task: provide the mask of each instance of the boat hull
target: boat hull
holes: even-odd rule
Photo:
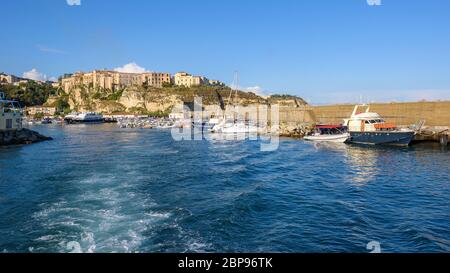
[[[69,119],[65,119],[65,122],[69,124],[76,124],[91,123],[89,124],[98,123],[104,123],[104,119],[99,119],[85,120]]]
[[[415,132],[409,131],[405,132],[399,131],[394,132],[350,132],[351,137],[349,142],[354,143],[360,144],[377,145],[389,145],[404,146],[408,146],[411,142],[415,136]]]
[[[325,142],[344,143],[348,141],[350,137],[350,135],[348,134],[341,134],[337,135],[329,135],[311,136],[306,136],[304,139],[308,141]]]

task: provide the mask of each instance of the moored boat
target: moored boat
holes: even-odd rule
[[[242,121],[223,120],[223,121],[217,124],[212,127],[211,132],[215,133],[230,134],[256,134],[259,132],[259,128],[256,126],[248,122]]]
[[[45,125],[50,124],[52,124],[52,120],[50,118],[46,117],[47,118],[43,118],[41,121],[41,124]]]
[[[347,128],[345,126],[339,125],[317,125],[315,128],[315,132],[311,135],[305,136],[304,139],[308,141],[330,142],[343,143],[347,142],[350,138],[350,134],[347,132]]]
[[[22,129],[23,110],[18,102],[13,100],[9,100],[5,99],[5,96],[3,92],[0,92],[0,130],[17,130]]]
[[[398,128],[395,124],[386,122],[378,113],[370,112],[370,106],[364,105],[356,105],[350,119],[345,120],[345,125],[347,125],[349,130],[351,143],[377,145],[387,145],[408,146],[416,135],[416,131],[405,128],[403,129]],[[360,107],[366,107],[365,112],[357,112]]]
[[[95,113],[96,112],[86,112],[84,113],[73,113],[66,116],[64,120],[69,124],[84,123],[103,123],[104,121],[103,115]]]

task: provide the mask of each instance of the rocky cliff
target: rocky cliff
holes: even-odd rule
[[[159,88],[139,86],[134,86],[115,91],[94,89],[95,88],[84,86],[79,86],[62,95],[66,97],[71,109],[79,111],[93,111],[111,114],[112,113],[126,112],[131,113],[149,113],[162,112],[166,113],[170,112],[173,107],[182,103],[192,103],[196,97],[201,97],[204,105],[218,105],[222,107],[232,102],[244,106],[256,104],[278,104],[288,106],[295,106],[307,104],[301,98],[290,96],[273,96],[268,98],[264,98],[253,93],[240,91],[231,93],[231,89],[227,87],[221,87],[201,86],[189,88],[181,87],[171,87]]]

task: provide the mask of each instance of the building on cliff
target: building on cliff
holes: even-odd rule
[[[178,86],[182,86],[189,87],[198,86],[207,83],[209,84],[208,80],[204,77],[200,76],[194,76],[189,74],[185,72],[179,72],[174,75],[174,84]]]
[[[13,84],[20,81],[20,78],[16,77],[12,75],[8,75],[3,73],[0,73],[0,84]]]
[[[21,83],[26,83],[30,80],[22,78],[13,75],[9,75],[4,73],[0,73],[0,85],[3,84],[9,84],[18,85]]]
[[[147,72],[143,73],[125,73],[116,71],[100,70],[96,70],[88,73],[78,72],[72,75],[65,77],[61,80],[61,85],[64,91],[68,92],[73,88],[80,85],[95,88],[114,90],[135,85],[140,86],[144,85],[156,87],[161,87],[165,84],[171,84],[171,75],[168,73]]]
[[[27,107],[25,111],[29,116],[34,116],[38,114],[41,114],[45,116],[54,116],[56,113],[56,107],[38,106],[35,106],[31,107]]]

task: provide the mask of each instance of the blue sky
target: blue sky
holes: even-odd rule
[[[150,0],[81,0],[80,6],[69,6],[66,0],[4,0],[2,4],[0,50],[0,71],[20,75],[56,77],[64,73],[97,69],[114,69],[133,62],[147,70],[172,72],[185,71],[230,83],[235,70],[239,71],[240,86],[264,93],[288,93],[298,95],[313,103],[358,102],[362,95],[363,101],[411,101],[423,99],[450,99],[450,0],[381,0],[381,5],[368,5],[367,0],[189,0],[154,1]]]

